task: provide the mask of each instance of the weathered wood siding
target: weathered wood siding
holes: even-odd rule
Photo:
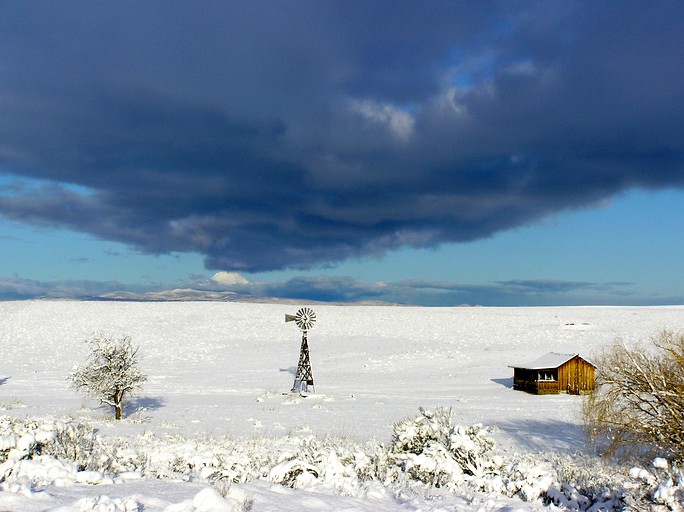
[[[558,387],[560,392],[567,392],[573,394],[579,394],[587,392],[594,389],[594,368],[591,364],[576,356],[558,368]]]
[[[556,381],[536,381],[537,389],[536,394],[542,395],[543,394],[559,394],[559,383]]]

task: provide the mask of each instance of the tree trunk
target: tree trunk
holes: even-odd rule
[[[114,391],[114,418],[118,420],[122,418],[121,410],[123,407],[123,396],[124,392],[117,387]]]
[[[123,396],[123,392],[117,387],[115,390],[114,395],[115,417],[116,420],[122,420],[122,408]]]

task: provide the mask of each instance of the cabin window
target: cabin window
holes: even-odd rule
[[[557,379],[557,370],[553,369],[555,370],[542,370],[538,371],[538,376],[537,380],[540,381],[556,381]]]

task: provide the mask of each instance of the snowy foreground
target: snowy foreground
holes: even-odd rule
[[[595,457],[585,441],[579,416],[580,396],[534,396],[512,390],[512,364],[527,362],[549,351],[579,353],[588,358],[602,346],[619,338],[628,342],[649,339],[663,329],[684,330],[684,307],[420,308],[365,306],[312,306],[319,320],[308,335],[317,393],[305,398],[289,394],[298,357],[300,331],[283,317],[296,312],[298,306],[228,303],[23,302],[0,302],[0,511],[280,511],[474,511],[554,509],[611,510],[648,501],[678,510],[684,494],[680,481],[662,458],[638,468],[613,466]],[[128,404],[125,420],[115,423],[110,410],[68,388],[65,378],[75,363],[84,362],[88,354],[83,341],[96,331],[129,336],[141,346],[142,368],[149,376],[143,391]]]

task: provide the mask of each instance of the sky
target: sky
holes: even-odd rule
[[[138,292],[190,288],[312,300],[379,301],[426,305],[639,305],[684,303],[684,216],[681,212],[684,196],[684,3],[672,1],[339,2],[329,1],[258,1],[0,2],[0,299],[95,296],[122,290]]]

